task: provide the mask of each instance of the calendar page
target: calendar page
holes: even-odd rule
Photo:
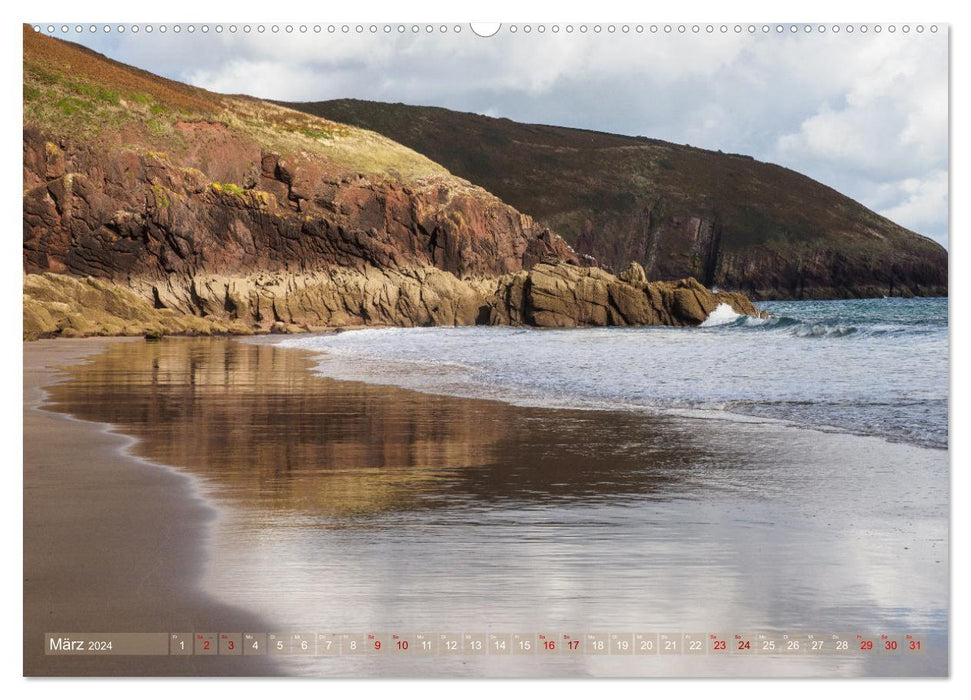
[[[949,673],[949,25],[924,22],[504,22],[66,22],[53,18],[23,25],[23,673],[27,676],[291,676],[321,678],[946,677]]]

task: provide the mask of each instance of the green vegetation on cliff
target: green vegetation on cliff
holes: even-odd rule
[[[23,76],[24,125],[42,126],[49,137],[109,141],[125,138],[131,141],[150,141],[154,148],[178,154],[186,150],[186,129],[211,127],[258,143],[262,147],[284,156],[297,153],[317,154],[343,169],[407,181],[431,177],[450,177],[445,169],[417,153],[375,133],[319,118],[247,97],[220,95],[172,81],[109,59],[80,45],[44,37],[25,25]]]

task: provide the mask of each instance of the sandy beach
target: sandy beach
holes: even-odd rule
[[[69,677],[504,678],[948,678],[952,669],[952,461],[954,380],[949,277],[950,28],[946,23],[667,25],[621,24],[43,24],[21,26],[22,74],[22,676],[33,689]]]
[[[683,419],[626,412],[519,407],[495,401],[444,396],[317,376],[307,352],[278,347],[275,339],[173,338],[161,341],[44,341],[25,345],[26,672],[36,674],[288,674],[332,677],[471,676],[780,676],[939,675],[947,669],[946,451],[748,421]],[[670,657],[341,656],[273,659],[278,667],[231,658],[46,658],[39,653],[43,632],[56,631],[222,631],[354,633],[684,631],[922,633],[930,649],[921,656]],[[856,455],[852,471],[838,467],[847,454]],[[37,408],[47,385],[49,412]]]
[[[198,590],[207,530],[217,512],[200,497],[190,477],[126,454],[132,439],[110,432],[108,425],[76,420],[68,416],[43,410],[46,388],[64,378],[59,368],[74,364],[115,344],[145,341],[125,339],[55,340],[24,343],[24,674],[28,676],[77,675],[269,675],[274,668],[262,659],[225,657],[110,657],[44,656],[43,644],[45,632],[140,632],[264,630],[267,625],[241,611],[213,601]]]

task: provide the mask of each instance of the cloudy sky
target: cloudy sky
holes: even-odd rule
[[[948,28],[889,32],[889,25],[865,32],[814,28],[750,33],[707,29],[651,33],[650,24],[642,32],[588,28],[585,33],[532,25],[530,33],[505,27],[492,38],[475,37],[466,24],[459,33],[405,29],[351,31],[328,33],[328,27],[272,31],[230,32],[227,24],[219,35],[210,24],[210,32],[151,32],[70,33],[66,36],[121,61],[211,90],[287,100],[322,100],[347,97],[443,107],[530,122],[581,127],[749,154],[808,174],[911,229],[948,245]]]

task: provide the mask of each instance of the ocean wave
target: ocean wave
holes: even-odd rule
[[[793,334],[799,337],[805,338],[810,337],[842,337],[852,335],[858,332],[857,328],[853,326],[846,326],[838,324],[834,325],[830,324],[801,324],[793,328]]]
[[[802,339],[831,338],[875,338],[883,336],[910,335],[925,335],[939,332],[943,328],[934,324],[920,324],[912,322],[876,323],[863,321],[833,319],[821,320],[802,320],[783,315],[777,315],[761,318],[737,314],[726,305],[727,311],[717,307],[699,327],[715,332],[724,331],[746,331],[775,333]]]
[[[709,327],[730,324],[735,322],[743,315],[738,313],[727,303],[720,303],[708,316],[706,320],[700,324],[703,327]]]
[[[808,322],[785,316],[774,316],[759,318],[737,314],[726,304],[718,306],[701,326],[707,328],[733,329],[780,332],[799,338],[839,337],[850,336],[861,332],[857,326],[840,323]],[[896,329],[884,328],[884,332],[892,332]],[[721,306],[725,306],[729,311],[721,311]]]

